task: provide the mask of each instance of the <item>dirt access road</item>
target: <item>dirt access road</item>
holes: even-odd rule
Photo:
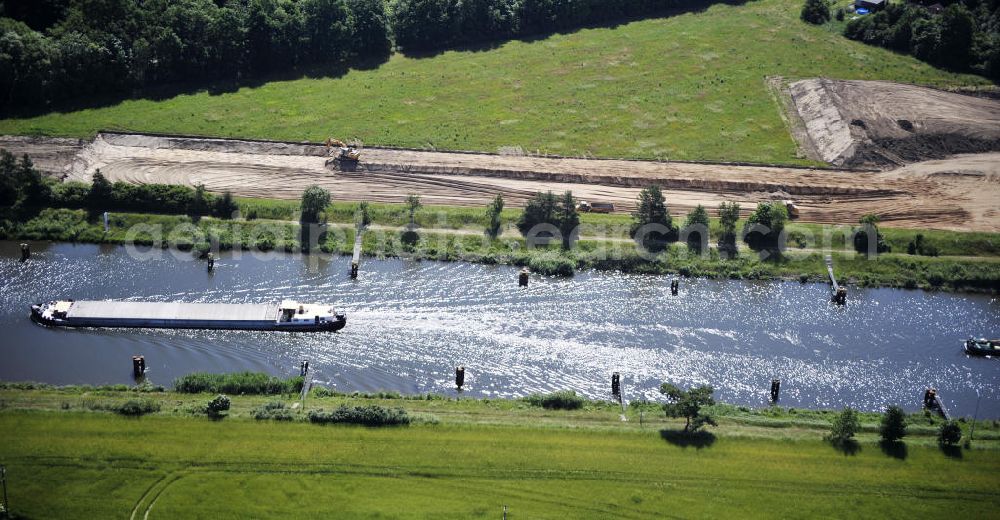
[[[35,138],[0,138],[0,148],[33,156],[40,167],[65,179],[88,181],[98,168],[111,180],[138,183],[204,184],[211,192],[230,191],[238,196],[296,199],[308,185],[317,184],[329,190],[336,201],[402,202],[409,193],[418,193],[426,204],[481,206],[501,192],[511,208],[520,206],[537,191],[572,191],[578,199],[614,202],[618,211],[632,211],[640,188],[654,183],[662,186],[672,213],[678,217],[700,203],[713,210],[721,201],[737,201],[748,211],[759,201],[794,199],[801,208],[801,222],[855,224],[864,213],[878,213],[888,225],[903,227],[999,231],[1000,219],[996,209],[1000,194],[1000,154],[983,154],[918,164],[890,172],[871,172],[639,161],[548,158],[365,148],[361,167],[355,172],[334,171],[326,167],[326,149],[321,145],[102,133],[91,143]]]

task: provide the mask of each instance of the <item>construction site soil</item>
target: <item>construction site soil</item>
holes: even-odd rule
[[[632,211],[640,188],[654,184],[662,186],[672,214],[680,215],[701,204],[712,210],[725,200],[739,202],[747,214],[757,202],[791,199],[799,206],[803,222],[855,225],[863,214],[876,213],[890,226],[988,231],[1000,231],[997,203],[1000,198],[1000,153],[963,156],[915,164],[892,171],[827,170],[786,167],[510,156],[474,153],[365,148],[356,171],[342,171],[328,164],[327,148],[315,144],[113,133],[99,133],[92,142],[50,138],[0,137],[0,148],[30,156],[39,168],[60,179],[89,181],[98,169],[110,180],[136,183],[202,184],[212,192],[230,191],[236,196],[297,199],[308,185],[319,185],[329,190],[334,200],[402,203],[410,192],[419,194],[426,205],[484,206],[496,193],[503,193],[510,207],[519,207],[538,191],[572,191],[578,199],[615,203],[616,212]]]
[[[1000,101],[981,95],[970,95],[911,85],[880,81],[846,81],[819,78],[797,81],[787,86],[796,112],[788,116],[800,118],[805,127],[807,136],[796,135],[802,147],[817,159],[839,166],[868,166],[890,168],[925,160],[946,158],[953,154],[1000,151]]]

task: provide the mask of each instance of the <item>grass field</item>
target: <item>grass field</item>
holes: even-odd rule
[[[358,139],[370,145],[494,151],[503,146],[521,146],[525,151],[576,156],[803,163],[764,80],[768,76],[890,80],[940,86],[985,84],[982,78],[939,71],[915,59],[845,39],[829,30],[799,21],[800,0],[754,0],[741,5],[718,4],[706,10],[623,24],[617,27],[585,29],[531,41],[509,41],[489,50],[455,50],[422,59],[396,55],[375,70],[353,70],[340,77],[271,82],[223,94],[197,93],[160,100],[130,100],[114,106],[0,122],[0,134],[37,134],[88,136],[102,128],[219,136],[321,141],[328,135]]]
[[[820,440],[830,413],[776,409],[776,419],[768,420],[769,412],[730,408],[712,435],[691,439],[673,433],[679,425],[648,409],[642,426],[631,408],[628,423],[621,423],[613,406],[596,402],[574,412],[544,410],[513,400],[309,398],[310,408],[362,402],[405,407],[420,420],[410,427],[384,429],[251,421],[246,410],[275,397],[235,396],[229,418],[214,421],[185,412],[185,406],[211,396],[152,392],[147,395],[164,403],[164,411],[132,420],[104,412],[89,412],[81,402],[123,399],[132,392],[89,390],[7,390],[0,390],[0,461],[8,468],[10,501],[14,514],[28,518],[176,518],[318,517],[359,518],[500,518],[503,504],[509,507],[509,518],[843,517],[880,518],[990,517],[1000,502],[993,480],[1000,468],[996,423],[980,422],[974,448],[941,452],[930,437],[933,428],[913,425],[904,450],[885,453],[866,432],[856,450],[841,451]],[[868,433],[878,414],[862,414]]]

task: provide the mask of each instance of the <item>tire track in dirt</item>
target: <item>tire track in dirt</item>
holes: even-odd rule
[[[537,191],[572,192],[581,200],[614,202],[617,211],[631,211],[641,187],[656,183],[662,186],[672,213],[679,216],[701,203],[713,211],[723,200],[742,203],[745,215],[760,201],[793,199],[801,209],[801,221],[830,224],[855,224],[863,214],[876,213],[892,226],[995,231],[1000,229],[1000,217],[993,201],[1000,199],[1000,154],[964,156],[931,164],[919,163],[891,172],[807,169],[787,167],[509,156],[456,152],[430,152],[366,148],[357,172],[335,171],[326,167],[322,146],[301,144],[104,133],[80,150],[65,170],[67,179],[88,181],[98,168],[111,180],[133,183],[203,184],[212,192],[230,191],[237,196],[297,199],[308,185],[318,184],[331,192],[333,200],[401,203],[409,193],[418,193],[428,205],[484,206],[496,193],[503,193],[510,207],[519,207]]]

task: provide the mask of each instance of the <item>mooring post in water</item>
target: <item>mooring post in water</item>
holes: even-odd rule
[[[936,411],[940,416],[946,420],[951,420],[950,415],[946,408],[942,399],[936,388],[926,388],[923,399],[924,409]]]
[[[353,279],[357,279],[360,265],[362,249],[363,228],[359,227],[356,232],[350,271],[350,277]]]
[[[109,213],[106,210],[103,214],[104,231],[106,232],[106,233],[110,231]]]
[[[0,485],[2,485],[3,491],[3,501],[0,505],[0,513],[2,513],[3,517],[7,518],[9,514],[9,506],[7,493],[7,489],[6,470],[5,466],[0,465]]]
[[[679,280],[675,279],[671,281],[670,291],[671,289],[671,295],[675,295],[674,296],[678,295],[679,287]]]
[[[846,305],[847,291],[846,287],[840,286],[836,281],[833,269],[832,255],[827,255],[825,258],[829,277],[832,285],[831,300],[838,305]]]
[[[619,372],[615,372],[612,374],[611,383],[612,395],[616,400],[621,401],[621,395],[620,376]]]
[[[464,366],[458,366],[455,370],[455,383],[458,390],[462,390],[464,383],[465,374],[465,370]]]
[[[144,357],[140,355],[136,355],[132,357],[133,376],[137,379],[141,378],[144,374],[146,369],[146,365]]]
[[[308,374],[309,368],[309,364],[308,360],[305,360],[300,363],[300,376],[304,377]]]
[[[25,243],[20,243],[21,253],[21,262],[24,262],[28,260],[30,256],[30,248],[29,244]]]
[[[777,403],[779,399],[781,382],[780,379],[774,379],[771,381],[770,392],[770,400],[772,404]]]
[[[530,275],[530,271],[526,266],[519,272],[518,279],[518,285],[521,287],[527,287],[529,282]]]
[[[210,252],[207,255],[207,269],[210,271],[214,270],[215,261],[214,254]]]

